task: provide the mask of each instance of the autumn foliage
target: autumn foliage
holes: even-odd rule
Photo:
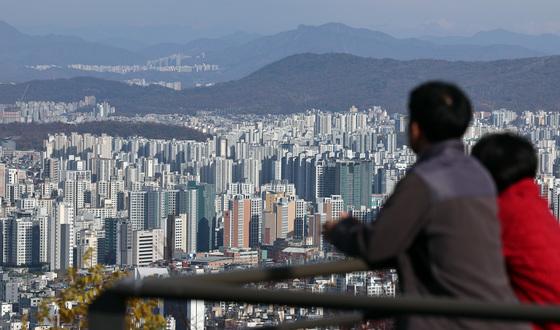
[[[43,300],[39,307],[37,320],[41,323],[50,325],[52,329],[61,329],[65,328],[86,329],[88,306],[98,297],[100,293],[129,274],[121,270],[111,271],[106,271],[104,266],[98,264],[82,272],[71,267],[66,274],[68,286],[59,292],[55,298]],[[165,328],[166,322],[164,316],[154,312],[158,305],[158,300],[154,299],[147,300],[134,298],[129,300],[126,318],[127,329],[160,329]],[[58,314],[50,312],[53,307],[58,310]],[[85,260],[92,251],[87,251],[84,257]]]

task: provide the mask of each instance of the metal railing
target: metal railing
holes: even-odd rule
[[[178,299],[192,299],[210,301],[221,301],[285,305],[308,307],[320,307],[336,310],[352,312],[317,320],[308,320],[281,324],[275,329],[295,329],[333,325],[349,325],[359,323],[364,319],[362,313],[367,313],[369,318],[382,318],[407,315],[436,316],[470,318],[493,320],[547,322],[560,322],[560,306],[502,303],[489,303],[438,298],[400,297],[396,298],[355,296],[267,289],[245,288],[240,285],[249,283],[284,280],[307,277],[369,270],[366,264],[359,260],[342,261],[290,267],[266,268],[182,277],[160,278],[148,278],[136,281],[124,280],[104,292],[90,305],[88,315],[89,326],[91,330],[124,329],[127,299],[132,297]]]

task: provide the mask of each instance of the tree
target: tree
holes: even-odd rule
[[[73,268],[68,269],[67,276],[68,287],[60,291],[57,296],[51,299],[45,299],[40,304],[37,318],[39,322],[49,322],[53,329],[62,329],[61,325],[69,326],[73,328],[82,329],[87,328],[87,315],[88,307],[99,295],[99,294],[119,280],[127,276],[126,272],[119,270],[109,272],[105,271],[104,266],[98,265],[91,267],[85,272],[79,272]],[[128,329],[161,329],[166,327],[166,320],[162,315],[153,313],[158,305],[158,300],[154,299],[147,300],[135,298],[129,300],[126,321]],[[54,304],[58,309],[57,315],[50,315],[48,308]],[[84,259],[89,258],[92,253],[91,249],[84,254]]]

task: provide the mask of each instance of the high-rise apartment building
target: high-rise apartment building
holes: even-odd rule
[[[233,248],[231,247],[244,248],[249,247],[250,243],[251,208],[251,200],[249,195],[235,195],[230,202],[229,209],[224,216],[224,239],[223,244],[224,248]]]
[[[316,213],[309,218],[309,222],[308,237],[310,238],[311,244],[317,247],[321,250],[323,249],[323,240],[322,229],[323,225],[327,222],[327,218],[326,214],[322,213]]]
[[[210,175],[211,177],[209,183],[215,184],[216,189],[216,193],[221,193],[226,191],[228,184],[232,182],[233,174],[233,160],[219,157],[215,157],[217,158],[212,162]]]
[[[128,207],[129,217],[131,224],[133,230],[141,230],[145,228],[146,220],[146,199],[146,191],[129,191]]]
[[[0,262],[2,265],[10,263],[9,262],[10,237],[11,234],[10,231],[10,218],[0,218],[0,250],[1,248],[0,255]]]
[[[315,163],[314,171],[313,184],[314,192],[311,201],[315,202],[319,198],[323,197],[327,197],[335,193],[335,162],[330,161],[321,159]]]
[[[84,229],[77,233],[76,256],[76,269],[87,269],[93,267],[97,264],[98,248],[98,240],[96,232],[88,229]]]
[[[325,221],[335,221],[339,219],[341,214],[345,209],[345,203],[341,195],[333,195],[329,197],[321,198],[317,201],[317,213],[325,214],[326,218]]]
[[[33,221],[29,218],[18,218],[14,217],[10,219],[8,224],[9,228],[9,241],[8,264],[15,266],[27,266],[32,265],[33,233]]]
[[[6,196],[6,166],[4,163],[0,163],[0,201],[2,201]]]
[[[276,238],[286,238],[290,236],[294,235],[295,226],[296,210],[296,204],[294,195],[289,197],[283,197],[278,200],[274,205],[274,212],[276,216]]]
[[[373,163],[369,160],[341,160],[336,162],[335,180],[335,188],[336,194],[341,195],[346,207],[351,207],[358,208],[361,206],[369,206],[370,202],[370,197],[372,193],[373,175]]]
[[[251,208],[250,212],[249,233],[249,247],[254,248],[258,247],[262,240],[263,204],[262,198],[251,198],[250,201]]]
[[[198,226],[200,206],[199,205],[199,190],[190,188],[185,190],[180,190],[177,199],[177,205],[178,209],[177,214],[185,215],[186,219],[186,232],[185,236],[186,242],[185,253],[195,253],[197,250]]]
[[[137,266],[147,266],[156,261],[164,259],[164,248],[165,246],[164,233],[163,229],[152,229],[150,230],[139,230],[133,231],[132,246],[132,265]]]
[[[74,226],[74,213],[72,205],[62,202],[57,202],[54,207],[54,217],[50,222],[48,238],[49,242],[49,264],[51,270],[64,270],[73,267],[75,239]]]
[[[182,253],[186,252],[187,248],[187,216],[184,214],[176,216],[174,215],[169,215],[167,219],[166,228],[166,236],[165,257],[167,260],[171,260],[175,257],[177,253]]]
[[[122,266],[133,265],[133,229],[132,222],[128,219],[119,219],[116,224],[116,265]]]
[[[162,213],[161,196],[162,192],[158,190],[149,190],[144,194],[145,200],[145,210],[144,229],[151,229],[162,228]]]

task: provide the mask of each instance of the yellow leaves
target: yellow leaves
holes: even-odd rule
[[[91,260],[93,256],[93,250],[92,248],[88,248],[84,254],[83,256],[83,260],[89,260],[87,259]]]
[[[25,312],[22,316],[21,321],[22,325],[21,330],[28,330],[28,314],[26,313]]]
[[[87,271],[79,271],[73,268],[69,268],[66,275],[68,287],[58,292],[57,297],[50,299],[44,299],[39,306],[37,316],[39,322],[44,323],[55,329],[59,329],[64,326],[87,328],[87,314],[88,306],[98,297],[101,292],[109,287],[119,280],[129,275],[128,273],[120,270],[112,271],[106,271],[102,265],[97,265],[89,268]],[[160,329],[165,328],[166,322],[164,317],[160,314],[156,314],[155,310],[158,306],[158,300],[154,299],[147,300],[139,299],[130,299],[128,305],[128,312],[126,320],[129,329]],[[54,304],[58,309],[59,319],[54,315],[50,315],[49,305]],[[85,253],[84,258],[92,256],[90,249]],[[71,302],[71,306],[66,305]]]
[[[51,300],[49,299],[44,299],[42,303],[38,306],[37,318],[41,320],[46,319],[48,316],[49,312],[48,305],[50,304]]]
[[[77,274],[77,270],[75,268],[71,267],[72,268],[69,268],[67,272],[68,278],[70,282],[70,283],[74,283],[76,280]]]
[[[158,299],[152,299],[146,300],[142,299],[134,298],[129,300],[129,308],[130,312],[126,321],[128,329],[161,329],[166,327],[166,319],[160,314],[155,314],[154,311],[158,306]]]

